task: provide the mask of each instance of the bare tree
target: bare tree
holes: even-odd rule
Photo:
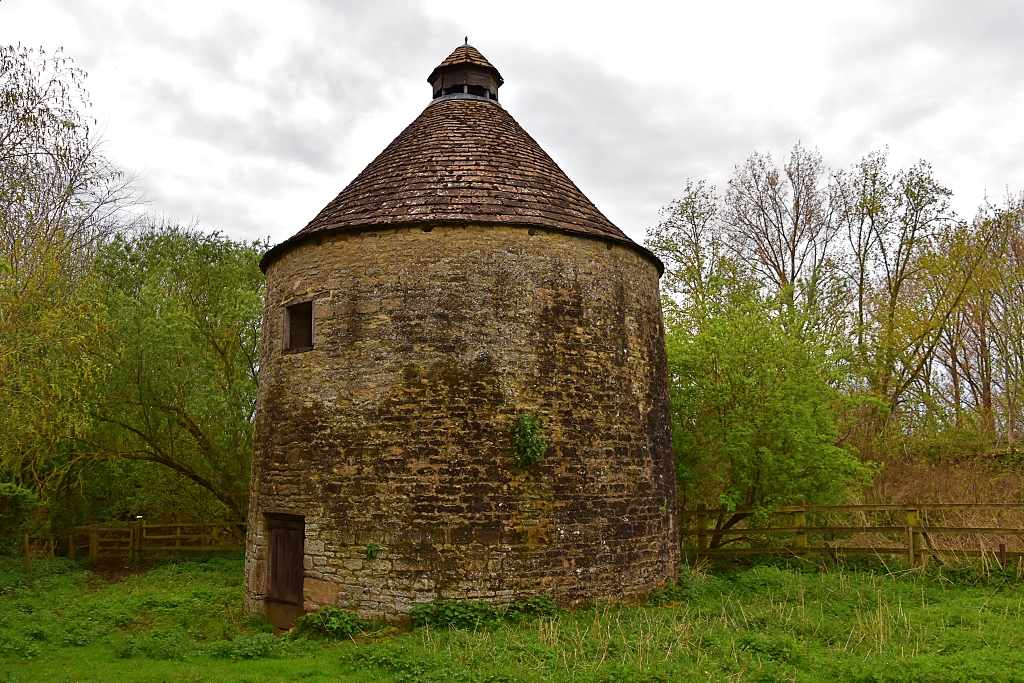
[[[817,150],[807,150],[797,142],[782,169],[777,168],[769,154],[753,154],[743,165],[737,168],[726,193],[724,218],[729,234],[729,240],[738,257],[766,282],[771,284],[792,307],[798,294],[808,303],[814,305],[822,292],[839,226],[836,219],[837,197],[836,187]]]
[[[0,223],[0,254],[18,282],[45,262],[47,254],[63,256],[65,275],[70,275],[90,253],[93,246],[123,222],[125,208],[136,200],[131,182],[100,153],[100,143],[92,131],[96,123],[85,115],[90,106],[84,84],[85,73],[59,51],[50,57],[41,48],[37,51],[19,47],[0,47]]]
[[[852,286],[854,309],[854,326],[856,338],[856,348],[862,358],[866,357],[865,334],[869,316],[868,307],[872,289],[875,263],[878,255],[880,237],[889,232],[888,224],[892,217],[893,180],[886,170],[887,160],[884,152],[875,152],[866,156],[849,172],[836,174],[839,206],[838,217],[841,228],[846,233],[849,265],[847,277]]]

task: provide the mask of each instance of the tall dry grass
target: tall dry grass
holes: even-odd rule
[[[1004,458],[976,457],[927,462],[917,457],[909,456],[905,458],[890,457],[882,459],[872,485],[851,499],[849,503],[869,505],[948,504],[998,504],[1021,505],[1021,510],[922,510],[921,523],[927,527],[994,528],[1024,529],[1024,467]],[[979,551],[996,554],[1002,544],[1007,552],[1024,552],[1024,535],[1000,534],[928,533],[925,541],[931,549],[947,551]],[[870,526],[903,527],[908,521],[901,511],[839,512],[813,512],[807,514],[807,526]],[[906,532],[839,534],[827,536],[811,534],[809,539],[811,546],[889,548],[905,548],[907,543]],[[793,536],[768,536],[753,534],[748,539],[731,541],[731,546],[778,547],[781,552],[793,542]],[[767,519],[750,518],[733,527],[734,531],[758,527],[792,527],[793,517],[780,512]],[[695,549],[696,537],[688,536],[683,538],[685,550]],[[684,527],[693,525],[696,521],[691,517],[680,520]],[[715,527],[728,517],[710,521],[710,526]]]
[[[1005,504],[1024,505],[1024,468],[1015,462],[999,458],[977,457],[926,462],[911,457],[903,458],[890,457],[882,460],[872,486],[863,494],[862,503],[875,504],[941,503],[946,504]],[[922,521],[927,526],[1024,528],[1024,509],[1019,511],[963,510],[927,511]],[[979,550],[996,552],[1002,543],[1008,551],[1024,551],[1024,536],[994,535],[931,534],[930,539],[936,548],[959,550]]]

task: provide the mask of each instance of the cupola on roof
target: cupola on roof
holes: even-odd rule
[[[662,266],[655,256],[635,243],[605,217],[532,138],[497,102],[497,91],[504,81],[496,68],[466,41],[429,74],[434,97],[425,110],[375,159],[300,232],[268,251],[260,263],[264,271],[282,253],[314,234],[418,223],[506,224],[541,227],[606,239],[630,246]]]
[[[454,93],[471,94],[497,100],[497,90],[504,82],[498,70],[475,48],[468,44],[468,37],[466,43],[456,49],[432,71],[427,80],[431,84],[435,98]]]

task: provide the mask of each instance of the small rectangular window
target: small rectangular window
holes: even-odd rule
[[[313,347],[313,301],[291,305],[287,307],[286,350],[305,350]]]

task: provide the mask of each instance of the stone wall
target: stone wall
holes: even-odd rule
[[[635,599],[677,574],[679,553],[664,336],[656,266],[634,249],[598,239],[523,227],[434,225],[330,235],[297,246],[268,267],[246,567],[247,609],[261,613],[266,589],[265,512],[305,514],[305,609],[332,604],[354,608],[363,617],[403,618],[415,602],[443,598],[505,601],[545,592],[567,607],[589,601]],[[516,467],[509,424],[515,415],[526,410],[542,415],[549,448],[538,464],[525,469]],[[314,299],[314,349],[299,353],[282,351],[284,305]],[[367,558],[370,544],[381,547],[375,559]]]

